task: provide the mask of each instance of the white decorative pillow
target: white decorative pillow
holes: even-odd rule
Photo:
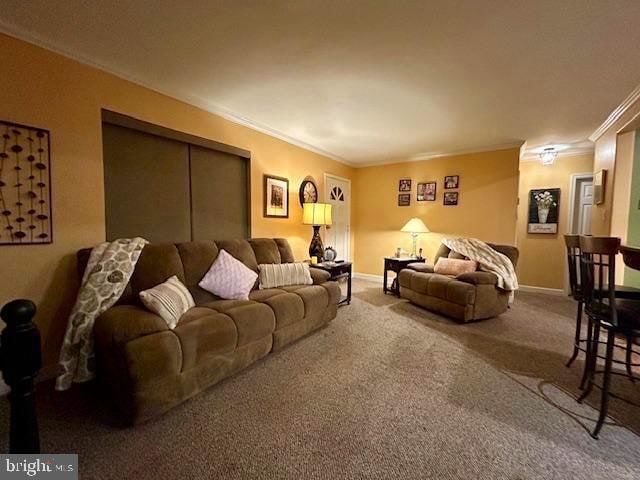
[[[237,299],[248,300],[248,296],[253,287],[258,276],[256,273],[224,250],[220,250],[219,254],[207,273],[203,277],[199,284],[200,287],[224,299]]]
[[[142,291],[138,294],[146,308],[163,318],[167,323],[170,329],[174,329],[180,318],[186,311],[195,306],[192,295],[180,280],[174,275],[165,282],[147,290]]]
[[[274,288],[282,286],[297,285],[308,285],[313,284],[309,265],[301,262],[296,263],[264,264],[259,264],[259,288],[262,289]]]

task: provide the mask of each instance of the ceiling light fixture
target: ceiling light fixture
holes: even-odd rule
[[[540,153],[540,157],[542,165],[547,166],[553,165],[557,156],[557,152],[554,147],[549,147],[544,149],[542,153]]]

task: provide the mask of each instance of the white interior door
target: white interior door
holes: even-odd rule
[[[350,260],[350,216],[351,194],[351,184],[350,180],[328,174],[325,174],[324,178],[325,182],[325,201],[332,205],[332,225],[327,227],[325,231],[324,241],[325,247],[332,246],[336,251],[338,260]]]
[[[591,232],[591,213],[593,202],[593,181],[582,181],[580,188],[579,203],[578,210],[579,214],[578,221],[578,234],[583,235],[589,235]]]

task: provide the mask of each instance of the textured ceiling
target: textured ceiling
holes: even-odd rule
[[[224,114],[357,165],[526,142],[532,147],[550,143],[568,144],[585,140],[640,81],[640,0],[556,0],[364,1],[290,0],[250,1],[156,0],[152,2],[3,0],[0,10],[0,29],[92,64],[217,113]]]

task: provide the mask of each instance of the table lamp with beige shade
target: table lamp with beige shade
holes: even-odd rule
[[[320,227],[324,225],[332,225],[332,205],[323,203],[305,203],[303,206],[303,224],[308,225],[312,225],[314,230],[309,249],[309,255],[313,262],[314,256],[319,262],[323,262],[324,252],[324,248],[320,233]]]
[[[411,257],[417,257],[417,238],[419,234],[424,233],[429,233],[430,231],[421,219],[414,217],[409,220],[401,229],[402,232],[410,233],[412,237],[413,243],[413,249],[412,247]]]

